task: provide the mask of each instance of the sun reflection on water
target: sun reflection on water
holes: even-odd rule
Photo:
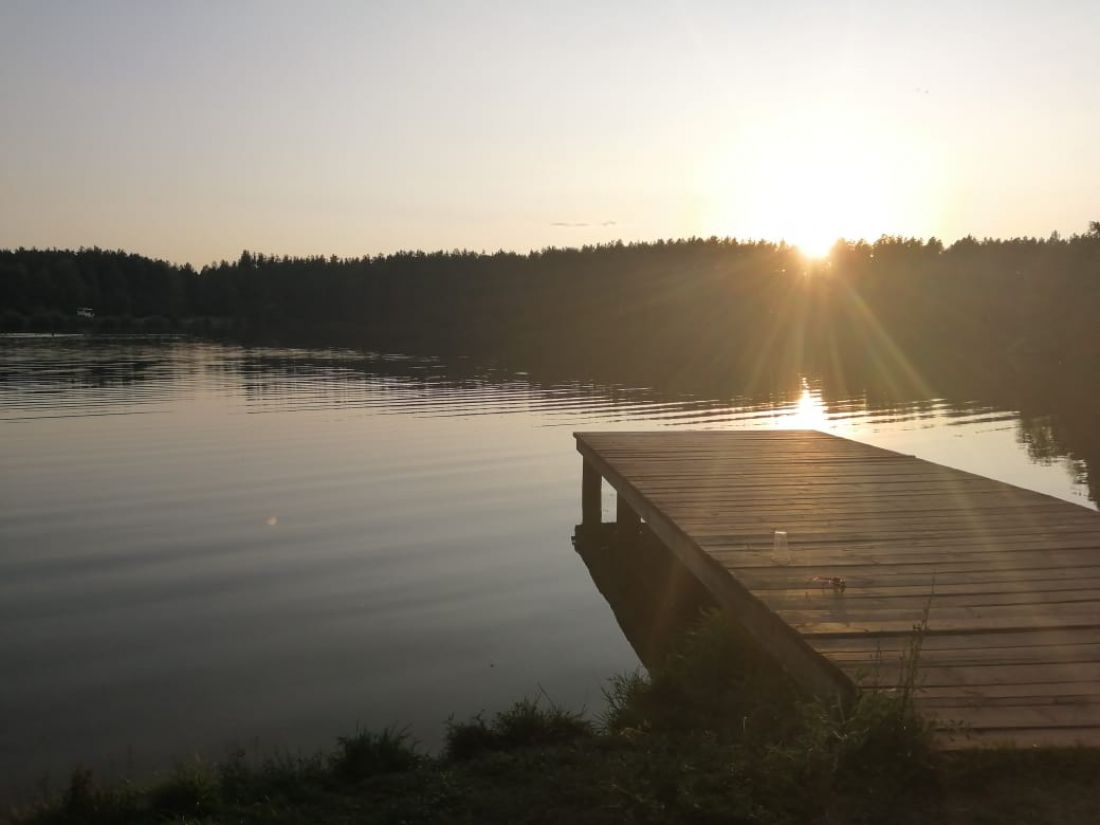
[[[852,430],[851,425],[844,421],[831,418],[827,407],[819,390],[812,389],[804,378],[801,383],[801,393],[792,404],[777,409],[771,426],[776,429],[809,429],[836,432]]]

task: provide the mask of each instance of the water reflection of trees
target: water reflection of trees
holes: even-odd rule
[[[532,403],[546,412],[593,410],[610,419],[648,418],[658,413],[669,423],[753,424],[754,417],[766,419],[783,410],[795,411],[808,383],[827,416],[871,417],[880,422],[959,419],[968,422],[1015,420],[1019,439],[1036,462],[1069,459],[1079,480],[1088,484],[1092,501],[1100,501],[1100,484],[1088,471],[1100,465],[1100,400],[1087,380],[1071,386],[1034,374],[1023,380],[1018,372],[1011,382],[991,381],[988,375],[968,377],[956,370],[935,384],[949,394],[937,397],[921,396],[917,387],[878,381],[875,370],[809,376],[774,377],[776,385],[754,395],[729,392],[729,383],[700,381],[690,390],[610,384],[570,377],[559,368],[518,372],[507,368],[487,366],[477,359],[444,359],[369,355],[349,351],[271,350],[246,351],[239,361],[226,361],[221,367],[242,374],[251,400],[274,402],[308,389],[312,399],[327,386],[331,403],[338,404],[384,391],[392,404],[423,414],[468,414],[500,412],[509,408],[529,409]]]
[[[9,415],[16,411],[49,408],[55,412],[63,409],[75,414],[78,410],[109,412],[111,405],[130,405],[169,400],[193,380],[199,366],[194,354],[187,346],[137,337],[123,338],[48,335],[0,337],[0,401]]]
[[[1023,410],[1019,420],[1019,436],[1033,460],[1049,462],[1068,458],[1077,480],[1087,486],[1090,500],[1100,505],[1100,479],[1097,474],[1100,463],[1100,410],[1094,400],[1092,408],[1065,403],[1060,408],[1054,399],[1048,399],[1037,409],[1050,410],[1057,408],[1060,412],[1043,412],[1037,415]]]

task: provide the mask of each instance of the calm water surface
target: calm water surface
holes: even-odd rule
[[[1033,459],[1017,413],[963,400],[927,399],[875,410],[860,398],[822,401],[811,376],[785,400],[664,397],[647,390],[580,383],[539,384],[522,375],[450,368],[432,360],[331,351],[244,348],[188,342],[23,337],[0,339],[0,766],[4,794],[22,794],[45,777],[55,789],[78,760],[107,773],[143,773],[194,751],[216,758],[230,748],[312,750],[357,727],[403,724],[429,748],[438,744],[446,718],[499,709],[524,695],[545,694],[562,705],[598,711],[605,677],[637,667],[637,660],[569,541],[579,516],[580,461],[570,436],[573,429],[810,427],[824,429],[1085,504],[1084,467],[1065,458]]]

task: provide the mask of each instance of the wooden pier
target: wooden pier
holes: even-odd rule
[[[742,623],[806,689],[820,695],[850,698],[861,684],[894,685],[915,625],[928,615],[920,661],[918,704],[942,725],[944,746],[961,747],[1008,742],[1018,745],[1100,745],[1100,513],[1071,503],[905,455],[815,431],[698,432],[576,432],[577,450],[583,455],[583,521],[590,526],[601,521],[601,478],[616,490],[619,530],[629,535],[645,526],[665,544],[720,605]],[[776,531],[786,532],[788,549],[776,548]]]

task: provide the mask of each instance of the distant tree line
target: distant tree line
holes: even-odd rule
[[[556,369],[648,385],[727,382],[730,389],[760,387],[800,372],[830,376],[833,381],[906,391],[949,386],[957,373],[972,386],[975,379],[1002,382],[1037,368],[1095,376],[1100,350],[1100,225],[1094,222],[1087,233],[1066,238],[963,239],[946,247],[937,240],[884,237],[874,242],[838,243],[826,259],[810,262],[790,245],[715,238],[604,245],[517,253],[411,252],[360,258],[284,257],[245,252],[237,260],[194,269],[132,254],[97,249],[0,251],[0,324],[6,330],[71,328],[78,307],[92,307],[100,328],[229,329],[239,336],[291,342],[328,343],[441,355],[469,355],[532,368]]]
[[[534,253],[410,252],[363,258],[291,258],[244,252],[238,260],[195,269],[132,254],[97,249],[0,251],[0,329],[11,331],[185,331],[267,343],[328,344],[444,356],[470,356],[479,364],[527,370],[534,380],[585,379],[714,397],[787,398],[802,374],[819,381],[826,399],[862,398],[870,407],[888,410],[895,401],[940,397],[982,401],[1021,412],[1020,437],[1038,460],[1070,457],[1086,469],[1100,464],[1100,221],[1069,238],[964,239],[945,247],[940,241],[885,237],[874,242],[838,243],[826,259],[810,262],[789,245],[711,238],[542,250]],[[1100,471],[1088,477],[1093,499],[1100,500]],[[77,318],[78,307],[94,308],[95,319]]]
[[[88,326],[77,318],[77,308],[91,307],[99,317],[97,328],[133,328],[142,323],[167,329],[193,314],[192,294],[198,274],[188,265],[180,266],[130,253],[93,248],[74,251],[25,249],[0,251],[0,329],[7,331],[32,331],[49,332],[70,331]]]

